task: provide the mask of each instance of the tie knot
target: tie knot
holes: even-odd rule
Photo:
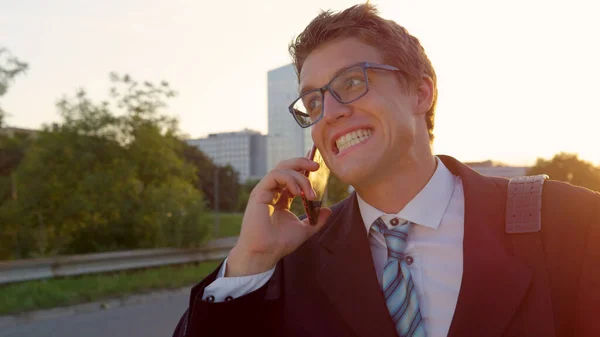
[[[385,239],[388,251],[388,258],[396,258],[400,259],[403,258],[404,250],[406,249],[408,237],[408,231],[412,223],[408,221],[402,221],[397,225],[390,229],[389,230],[384,221],[380,218],[376,219],[371,228],[383,234]]]

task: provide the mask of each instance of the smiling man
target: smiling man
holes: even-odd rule
[[[318,164],[303,158],[294,158],[281,162],[253,189],[245,212],[239,241],[221,266],[192,289],[189,305],[175,331],[174,336],[411,336],[600,336],[600,325],[595,317],[600,308],[600,197],[592,191],[549,180],[543,186],[541,230],[508,233],[505,229],[509,181],[505,179],[481,176],[452,157],[432,155],[434,116],[437,95],[435,71],[418,40],[395,22],[382,19],[370,4],[355,6],[339,13],[325,12],[316,17],[289,47],[299,76],[299,97],[290,104],[290,112],[301,127],[311,127],[312,138],[333,174],[356,189],[352,195],[330,209],[323,209],[315,226],[289,212],[290,199],[302,193],[314,198],[311,187],[301,170],[317,170]]]

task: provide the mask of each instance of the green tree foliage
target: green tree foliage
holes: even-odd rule
[[[14,171],[21,161],[24,156],[25,151],[28,145],[31,141],[31,136],[26,133],[15,131],[13,135],[9,135],[0,133],[0,206],[9,199],[16,198],[17,192],[13,174]]]
[[[141,240],[140,247],[195,247],[201,242],[201,238],[207,237],[211,228],[201,220],[205,217],[204,198],[199,197],[200,193],[192,184],[181,179],[170,179],[162,184],[149,186],[145,192],[146,199],[136,217],[135,236]]]
[[[7,91],[9,87],[17,76],[25,72],[28,68],[28,64],[19,60],[15,57],[4,47],[0,47],[0,97],[2,97]],[[0,106],[0,128],[4,127],[6,113]]]
[[[536,164],[528,171],[528,175],[546,174],[552,179],[566,182],[600,192],[600,168],[596,167],[590,163],[579,159],[578,155],[569,153],[559,153],[549,160],[538,158]]]
[[[4,134],[0,132],[0,205],[8,199],[16,197],[16,189],[15,191],[13,172],[23,158],[24,152],[28,142],[28,135],[17,132],[13,135]],[[28,69],[28,65],[14,57],[6,48],[0,47],[0,98],[7,92],[9,87],[17,76],[24,73]],[[0,107],[0,128],[6,127],[5,122],[6,112]]]
[[[6,202],[0,209],[0,258],[14,258],[95,252],[111,250],[159,247],[163,246],[188,247],[200,244],[208,233],[201,220],[205,202],[202,193],[193,187],[196,181],[195,167],[185,162],[176,121],[160,113],[167,99],[175,95],[166,82],[157,85],[147,82],[140,84],[129,77],[112,74],[111,102],[94,103],[83,90],[70,98],[63,98],[57,105],[63,122],[44,128],[33,141],[16,173],[19,194],[17,199]]]
[[[206,199],[207,205],[211,210],[215,210],[215,178],[218,178],[219,198],[219,211],[232,212],[237,210],[239,203],[238,199],[242,196],[242,187],[239,183],[239,175],[230,165],[222,166],[217,166],[214,162],[195,146],[183,143],[184,150],[183,151],[185,160],[196,167],[197,180],[195,184],[196,188],[202,191]]]

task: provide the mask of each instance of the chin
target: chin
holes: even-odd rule
[[[369,165],[365,165],[362,163],[357,163],[353,165],[346,166],[333,172],[339,180],[345,184],[351,185],[355,186],[363,184],[368,181],[373,173]]]

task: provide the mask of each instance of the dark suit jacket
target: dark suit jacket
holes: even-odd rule
[[[505,234],[506,199],[508,179],[482,176],[450,157],[440,156],[451,172],[461,177],[465,194],[464,269],[457,305],[449,333],[450,337],[469,336],[507,337],[512,336],[577,336],[600,337],[600,195],[589,190],[554,181],[544,183],[542,223],[542,232],[530,234]],[[320,336],[393,337],[396,333],[377,280],[367,238],[359,211],[355,194],[335,206],[326,227],[312,237],[296,251],[280,261],[271,280],[259,290],[228,302],[208,303],[203,300],[203,289],[215,279],[216,271],[192,289],[189,307],[176,328],[174,336]],[[534,262],[513,253],[513,235],[535,235],[528,241],[543,245],[543,262]]]

